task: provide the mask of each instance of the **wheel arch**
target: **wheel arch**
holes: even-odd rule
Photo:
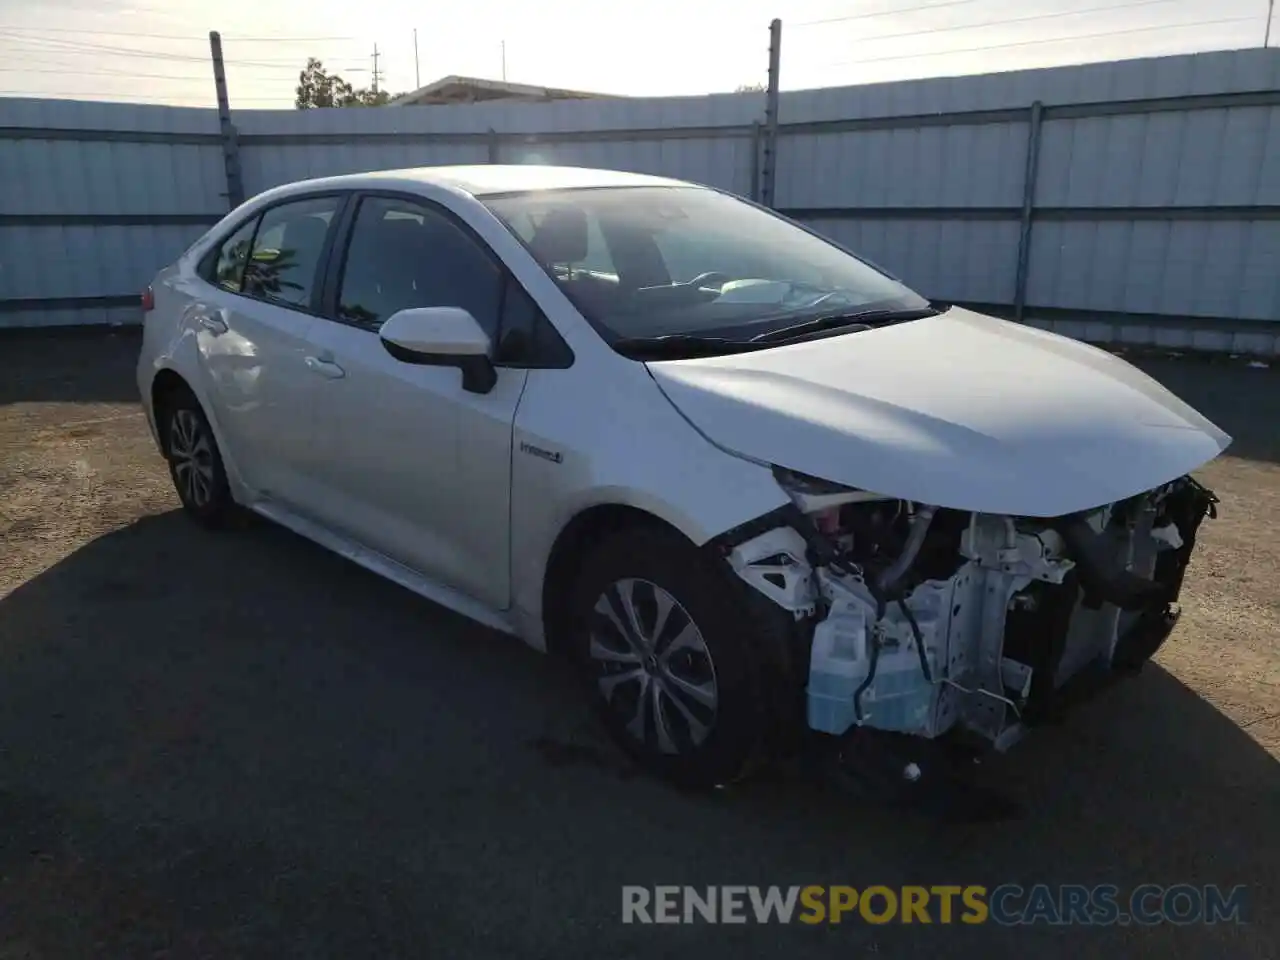
[[[245,503],[247,495],[235,454],[228,442],[214,408],[193,380],[171,365],[158,363],[152,376],[148,396],[151,406],[151,415],[162,454],[167,454],[166,423],[163,418],[166,403],[173,397],[183,394],[190,396],[202,411],[212,431],[232,489],[233,497],[237,502]]]
[[[557,656],[565,653],[567,598],[579,568],[580,560],[594,545],[628,530],[646,527],[674,533],[694,544],[676,525],[645,509],[621,503],[612,502],[595,504],[579,511],[564,525],[554,541],[545,566],[541,595],[542,624],[547,652]]]
[[[173,397],[186,393],[200,402],[189,382],[180,374],[171,368],[162,367],[153,376],[150,388],[150,402],[157,435],[162,451],[167,452],[167,421],[163,414],[167,411],[167,405]]]
[[[563,658],[571,653],[570,597],[583,558],[596,544],[635,529],[657,531],[690,545],[692,557],[709,576],[704,582],[708,589],[724,588],[723,597],[735,619],[735,639],[746,649],[751,668],[748,679],[761,723],[760,754],[753,753],[748,766],[769,752],[790,750],[798,744],[804,725],[803,690],[812,622],[802,622],[738,578],[723,557],[725,543],[721,535],[700,541],[672,520],[638,506],[606,501],[582,509],[566,523],[553,543],[542,584],[542,622],[546,652]],[[758,518],[761,523],[773,522],[771,518]],[[723,534],[732,536],[738,532],[736,528]]]

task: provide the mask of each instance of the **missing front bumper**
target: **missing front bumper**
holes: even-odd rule
[[[1146,611],[1119,641],[1111,665],[1096,662],[1075,674],[1060,686],[1037,699],[1029,700],[1022,714],[1022,721],[1028,726],[1056,722],[1073,708],[1094,699],[1120,682],[1139,672],[1170,636],[1181,616],[1181,611],[1175,605],[1167,605],[1162,608]]]
[[[1216,497],[1188,477],[1145,495],[1061,522],[1028,522],[1006,517],[971,515],[949,578],[913,581],[895,597],[877,591],[874,577],[842,559],[803,517],[762,530],[758,525],[744,538],[720,544],[737,575],[792,619],[809,646],[797,658],[810,666],[803,698],[807,727],[839,738],[851,731],[876,731],[918,740],[975,739],[999,750],[1017,740],[1027,727],[1056,718],[1072,706],[1139,668],[1163,645],[1177,621],[1176,601],[1201,521],[1213,512]]]

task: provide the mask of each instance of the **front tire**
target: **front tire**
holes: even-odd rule
[[[641,527],[612,537],[584,557],[582,569],[569,603],[574,650],[592,702],[615,741],[647,769],[683,786],[705,787],[737,780],[760,751],[763,719],[759,666],[748,621],[732,592],[696,549],[677,533]]]
[[[164,447],[171,478],[185,512],[203,526],[217,529],[224,525],[234,505],[221,456],[211,427],[197,400],[189,392],[183,391],[169,397],[162,408]]]

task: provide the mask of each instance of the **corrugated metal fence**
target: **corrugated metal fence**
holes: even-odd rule
[[[1217,53],[782,94],[773,188],[778,208],[850,246],[935,298],[973,304],[1096,339],[1118,338],[1259,352],[1277,351],[1280,314],[1280,50]],[[136,319],[136,290],[228,209],[223,139],[215,110],[0,99],[0,325],[126,322]],[[354,171],[435,164],[545,161],[665,174],[758,197],[762,178],[762,94],[314,111],[234,111],[234,149],[249,195],[285,181]]]

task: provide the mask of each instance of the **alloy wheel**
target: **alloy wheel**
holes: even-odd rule
[[[202,508],[208,505],[212,499],[215,481],[212,440],[207,427],[194,410],[184,408],[175,411],[171,419],[168,439],[169,457],[178,491],[183,500],[193,507]]]
[[[665,754],[682,754],[704,742],[714,726],[719,703],[715,667],[702,633],[682,605],[665,589],[644,579],[620,579],[608,587],[596,600],[590,624],[588,658],[599,692],[610,710],[614,711],[632,738]]]

